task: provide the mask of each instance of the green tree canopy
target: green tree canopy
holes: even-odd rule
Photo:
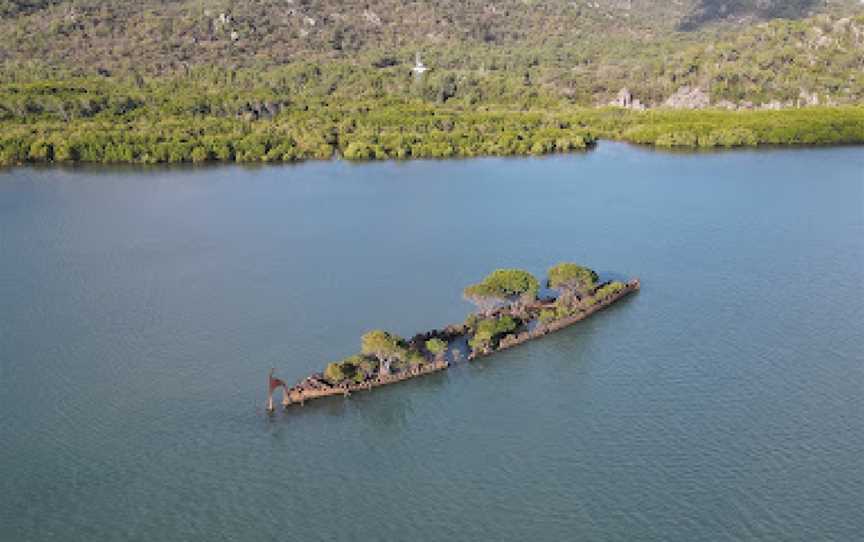
[[[382,330],[373,330],[363,335],[361,342],[361,350],[363,354],[373,356],[381,361],[402,358],[405,352],[404,341],[399,337]]]
[[[341,363],[339,362],[332,362],[325,367],[324,376],[330,383],[335,384],[339,383],[345,380],[346,376]]]
[[[363,354],[377,358],[380,363],[380,367],[379,372],[385,375],[390,373],[391,365],[395,362],[408,362],[414,359],[410,357],[410,353],[406,346],[404,339],[398,336],[382,330],[373,330],[362,336],[361,343],[361,350]]]
[[[476,304],[485,312],[520,299],[530,301],[535,300],[539,289],[539,282],[531,273],[518,269],[499,269],[492,272],[479,283],[466,287],[463,292],[464,297]]]
[[[595,287],[599,277],[596,272],[588,268],[574,263],[566,262],[562,262],[550,268],[548,272],[548,283],[549,287],[565,291],[582,295],[592,292]]]

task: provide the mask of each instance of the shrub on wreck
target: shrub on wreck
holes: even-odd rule
[[[508,315],[497,318],[484,319],[478,322],[474,335],[469,341],[469,346],[475,351],[484,351],[496,346],[501,337],[516,330],[518,326],[518,322],[512,317]]]
[[[594,297],[601,300],[617,294],[621,292],[625,288],[624,284],[618,281],[614,281],[604,285],[597,289],[595,293]]]
[[[549,309],[543,309],[540,313],[538,318],[541,324],[545,324],[553,321],[557,319],[558,317],[555,310]]]
[[[440,338],[433,338],[426,341],[425,344],[426,349],[437,359],[442,359],[448,347],[448,343]]]
[[[340,361],[328,364],[324,372],[324,376],[330,383],[335,384],[341,383],[347,381],[353,381],[359,383],[373,376],[378,366],[378,361],[362,355],[352,355]]]
[[[579,308],[591,302],[594,298],[590,296],[585,297],[578,303],[566,296],[561,296],[554,302],[554,307],[555,319],[563,319],[574,315],[581,309]]]
[[[342,382],[346,379],[346,375],[340,362],[332,362],[326,366],[324,373],[324,378],[332,384],[337,384]]]

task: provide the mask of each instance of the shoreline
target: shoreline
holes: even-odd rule
[[[864,144],[864,106],[813,107],[797,109],[744,111],[659,109],[638,112],[617,108],[555,108],[531,110],[470,112],[462,109],[421,107],[384,106],[357,114],[334,107],[283,113],[271,119],[254,121],[214,116],[160,116],[136,119],[131,117],[76,119],[67,123],[54,120],[0,121],[0,168],[32,164],[60,165],[97,164],[260,164],[342,159],[349,162],[486,157],[537,156],[589,151],[601,140],[624,142],[675,152],[768,147],[798,148]],[[338,121],[344,115],[353,116],[350,126]],[[411,120],[409,125],[400,124],[402,118]]]
[[[255,170],[274,167],[310,164],[344,163],[350,165],[393,163],[401,164],[423,161],[455,161],[479,159],[523,159],[532,158],[539,159],[588,153],[605,143],[628,145],[641,150],[681,156],[715,154],[731,152],[764,151],[797,151],[839,148],[864,148],[864,140],[851,142],[804,143],[786,144],[768,143],[749,146],[717,147],[666,147],[620,139],[602,137],[596,139],[592,146],[575,151],[554,152],[538,155],[528,153],[503,155],[487,154],[468,156],[435,157],[373,158],[360,160],[334,156],[327,158],[311,158],[287,162],[278,161],[262,162],[239,162],[231,160],[214,160],[203,162],[161,162],[151,163],[129,162],[111,162],[107,163],[74,161],[52,162],[24,162],[9,164],[0,164],[0,173],[11,171],[15,169],[29,169],[37,171],[56,170],[63,170],[101,173],[126,170],[135,171],[154,171],[171,170],[200,172],[234,166],[250,170]]]

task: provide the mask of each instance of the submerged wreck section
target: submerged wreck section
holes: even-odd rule
[[[329,396],[348,396],[352,393],[394,383],[444,370],[457,363],[466,362],[523,344],[574,324],[609,306],[627,295],[640,289],[640,282],[637,278],[626,282],[611,281],[600,283],[594,271],[573,263],[561,263],[551,268],[546,284],[555,294],[539,298],[540,284],[529,272],[516,269],[498,269],[480,282],[464,289],[464,297],[477,305],[477,311],[468,316],[465,322],[418,334],[407,340],[381,330],[370,331],[362,337],[360,353],[330,364],[321,372],[305,377],[290,387],[271,373],[268,378],[267,410],[273,412],[273,393],[282,388],[282,406],[303,405],[306,401]]]

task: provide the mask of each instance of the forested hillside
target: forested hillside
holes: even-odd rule
[[[599,136],[672,146],[726,146],[774,143],[864,142],[864,5],[858,0],[484,0],[139,0],[0,0],[0,163],[61,160],[155,162],[193,160],[291,160],[339,153],[357,158],[537,153],[585,147]],[[650,114],[657,109],[735,109],[726,114]],[[431,70],[419,76],[411,72],[417,52]],[[650,111],[589,111],[612,102],[625,108]],[[757,109],[786,109],[789,114],[762,114]],[[808,113],[797,108],[822,106]]]
[[[864,6],[857,0],[680,0],[671,3],[648,0],[440,0],[423,2],[400,0],[144,0],[133,2],[115,0],[0,0],[0,55],[6,80],[79,75],[138,73],[147,76],[184,74],[198,66],[267,70],[312,59],[404,73],[418,51],[432,68],[466,79],[502,75],[523,79],[576,103],[591,105],[608,102],[622,87],[629,87],[642,102],[657,105],[683,85],[700,87],[718,100],[762,102],[797,100],[801,94],[817,94],[821,101],[848,102],[861,99],[864,61]]]

